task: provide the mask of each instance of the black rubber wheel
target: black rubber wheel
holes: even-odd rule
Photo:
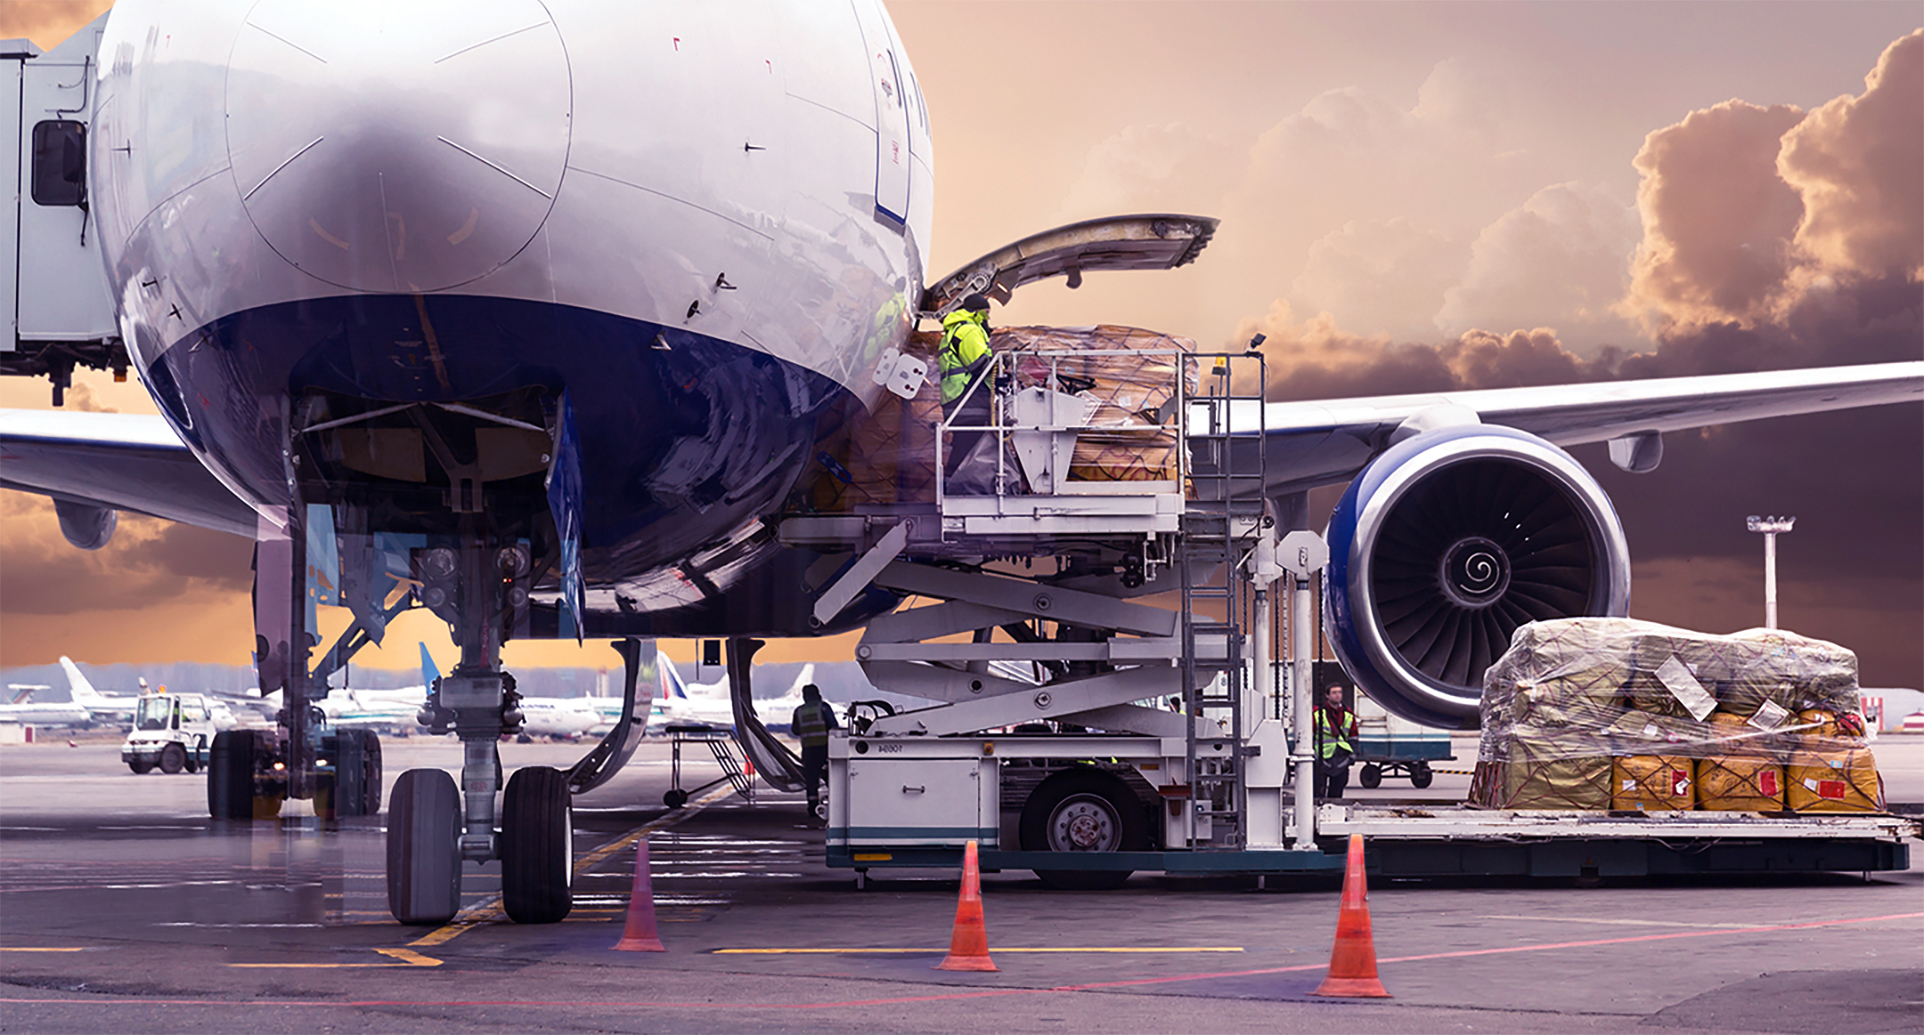
[[[140,775],[144,775],[152,771],[153,767],[153,763],[142,759],[137,758],[130,760],[128,764],[131,771],[135,774]]]
[[[207,744],[206,739],[204,735],[197,737],[193,749],[186,752],[185,761],[185,769],[189,774],[197,773],[202,767],[202,761],[206,758]]]
[[[254,778],[256,741],[253,732],[230,730],[217,733],[210,750],[206,779],[209,815],[216,819],[233,820],[251,820],[254,816]]]
[[[665,806],[671,809],[679,809],[688,801],[688,795],[686,791],[679,789],[672,789],[663,794],[663,801]]]
[[[453,918],[460,906],[461,860],[459,841],[462,811],[460,795],[454,777],[441,770],[417,769],[404,772],[396,781],[389,804],[387,831],[387,886],[389,909],[397,921],[406,924],[441,924]]]
[[[169,743],[164,746],[159,756],[158,766],[163,773],[171,775],[180,773],[186,766],[186,752],[183,746],[178,743]]]
[[[1359,770],[1358,781],[1361,787],[1368,789],[1375,789],[1381,786],[1384,772],[1380,766],[1373,764],[1366,764]]]
[[[1429,787],[1433,783],[1434,773],[1426,763],[1419,762],[1412,765],[1410,775],[1410,781],[1415,788],[1422,789]]]
[[[381,756],[378,736],[371,730],[345,729],[322,739],[322,750],[329,763],[315,806],[317,815],[326,818],[354,817],[379,814],[381,804]]]
[[[1145,809],[1123,780],[1100,770],[1085,767],[1064,770],[1041,782],[1023,807],[1019,828],[1021,845],[1024,851],[1103,852],[1143,850],[1147,846]],[[1063,890],[1109,890],[1123,886],[1131,870],[1035,870],[1044,883]]]
[[[514,922],[526,924],[556,923],[567,917],[572,905],[572,829],[571,798],[565,773],[549,767],[530,767],[517,770],[509,779],[503,801],[500,855],[504,910]]]

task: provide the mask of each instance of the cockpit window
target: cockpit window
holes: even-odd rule
[[[86,148],[84,123],[68,120],[47,120],[34,126],[31,194],[33,201],[41,206],[76,206],[86,204]]]

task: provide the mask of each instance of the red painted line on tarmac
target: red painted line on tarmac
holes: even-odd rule
[[[320,1008],[415,1007],[489,1007],[652,1008],[706,1010],[815,1010],[909,1004],[993,997],[1062,993],[1169,983],[1319,970],[1327,968],[1325,962],[1284,967],[1195,974],[1038,988],[981,989],[951,993],[814,1003],[758,1003],[576,1000],[556,1001],[501,1000],[489,1001],[383,1000],[316,1001],[238,1000],[110,998],[0,998],[0,1004],[99,1005],[152,1006],[156,1005]],[[1924,911],[1886,915],[1729,929],[1720,929],[1446,952],[1378,959],[1381,964],[1658,941],[1766,933],[1888,921],[1924,918]]]
[[[1740,935],[1856,924],[1924,917],[1924,913],[1904,913],[1889,915],[1727,929],[1704,930],[1555,943],[1548,943],[1381,958],[1377,962],[1383,964],[1512,953],[1541,951],[1665,940]],[[1285,967],[1138,979],[1059,987],[1061,991],[1119,987],[1325,969],[1326,963]]]

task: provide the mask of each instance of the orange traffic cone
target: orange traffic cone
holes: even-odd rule
[[[1368,909],[1362,834],[1351,834],[1349,843],[1346,871],[1332,956],[1327,975],[1313,994],[1334,997],[1391,997],[1379,981]]]
[[[966,843],[960,893],[949,953],[934,969],[952,971],[970,971],[991,972],[999,970],[989,958],[981,897],[977,841],[971,840]]]
[[[621,951],[666,951],[663,943],[659,940],[652,893],[648,840],[644,837],[637,842],[636,867],[623,937],[614,948]]]

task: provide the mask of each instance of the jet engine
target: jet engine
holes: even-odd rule
[[[1474,424],[1428,430],[1393,445],[1361,471],[1334,510],[1326,535],[1331,553],[1325,581],[1325,630],[1339,661],[1359,687],[1390,712],[1430,727],[1475,729],[1484,672],[1507,649],[1514,629],[1530,621],[1579,616],[1626,615],[1631,581],[1627,545],[1614,507],[1595,480],[1567,452],[1540,438],[1511,428]]]

